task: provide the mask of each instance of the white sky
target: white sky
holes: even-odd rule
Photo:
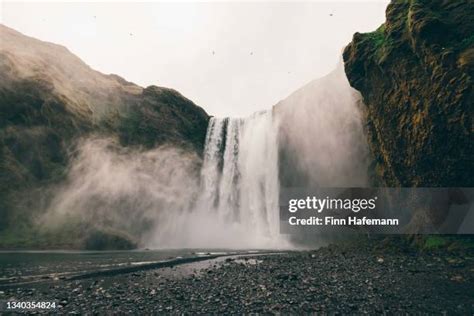
[[[115,73],[142,86],[157,85],[176,89],[202,107],[211,115],[222,116],[245,116],[262,109],[268,108],[313,79],[323,76],[332,70],[339,60],[343,48],[351,39],[354,32],[374,31],[385,19],[385,9],[389,0],[356,1],[270,2],[171,2],[47,2],[7,2],[0,0],[0,22],[25,34],[39,39],[64,45],[93,68],[105,73]]]

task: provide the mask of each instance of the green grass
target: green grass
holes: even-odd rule
[[[446,238],[438,236],[430,236],[426,238],[423,248],[427,250],[430,250],[442,248],[446,246],[448,242],[446,239]]]
[[[462,250],[474,250],[474,237],[469,235],[455,235],[457,236],[452,235],[448,236],[438,235],[433,235],[431,236],[426,236],[422,245],[422,249],[427,250],[438,250],[445,249],[449,251]]]
[[[385,24],[382,24],[376,31],[363,34],[365,35],[367,40],[371,42],[374,46],[376,50],[380,49],[386,43],[385,30]]]
[[[367,42],[373,49],[374,58],[379,62],[383,61],[392,48],[392,41],[386,35],[386,27],[383,23],[376,31],[368,33],[363,34],[364,38],[363,40]]]
[[[471,37],[466,38],[459,43],[456,48],[457,50],[462,51],[469,48],[473,48],[474,46],[474,35],[470,36]]]

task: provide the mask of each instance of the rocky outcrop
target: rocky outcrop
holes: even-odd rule
[[[447,186],[460,186],[473,187],[474,181],[472,119],[473,113],[474,33],[474,5],[472,1],[408,0],[392,2],[386,9],[387,22],[374,32],[362,34],[356,33],[344,52],[345,70],[351,85],[361,93],[364,101],[369,145],[374,158],[375,184],[390,186],[424,186],[428,187]]]
[[[142,88],[115,75],[105,75],[92,69],[62,46],[41,41],[25,36],[7,27],[0,25],[0,237],[0,246],[18,245],[15,238],[23,235],[25,240],[32,239],[30,225],[36,218],[35,210],[41,209],[37,204],[46,203],[43,189],[64,179],[69,163],[75,154],[76,145],[81,139],[92,136],[116,138],[122,146],[138,150],[149,149],[164,145],[171,145],[200,155],[203,149],[209,117],[204,110],[174,90],[153,86]]]

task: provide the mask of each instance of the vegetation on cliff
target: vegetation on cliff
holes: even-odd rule
[[[474,181],[472,120],[473,114],[474,33],[474,5],[472,1],[413,0],[397,1],[390,3],[386,10],[387,22],[373,33],[356,33],[344,52],[345,70],[351,85],[362,93],[367,123],[368,139],[374,161],[374,183],[389,186],[462,187],[473,187]]]
[[[97,243],[86,235],[90,232],[100,236],[100,247],[108,249],[103,240],[118,240],[122,233],[112,234],[110,238],[103,235],[110,230],[81,223],[72,224],[61,233],[38,230],[33,224],[49,201],[48,188],[64,180],[71,161],[76,154],[76,145],[83,139],[89,137],[107,137],[115,139],[123,146],[133,148],[138,151],[165,145],[172,145],[200,155],[203,148],[209,118],[205,111],[174,90],[152,86],[147,88],[142,88],[115,75],[105,75],[92,69],[62,46],[44,42],[25,36],[0,24],[0,247],[81,247],[83,242],[93,246]]]

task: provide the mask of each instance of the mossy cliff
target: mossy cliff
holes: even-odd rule
[[[373,155],[374,184],[387,186],[470,187],[474,186],[473,141],[472,128],[473,106],[474,40],[474,2],[467,0],[452,1],[442,0],[396,0],[389,4],[386,11],[386,23],[374,32],[362,34],[356,33],[344,52],[345,70],[351,85],[362,94],[367,123],[368,140]]]
[[[106,75],[93,70],[64,47],[25,36],[7,27],[0,25],[0,247],[76,247],[72,232],[66,232],[64,238],[53,234],[50,239],[37,235],[33,225],[45,197],[44,189],[64,179],[78,142],[85,137],[103,137],[114,138],[122,146],[141,150],[154,148],[163,145],[172,145],[200,155],[203,149],[207,125],[209,118],[205,111],[174,90],[153,86],[142,88],[115,75]]]

